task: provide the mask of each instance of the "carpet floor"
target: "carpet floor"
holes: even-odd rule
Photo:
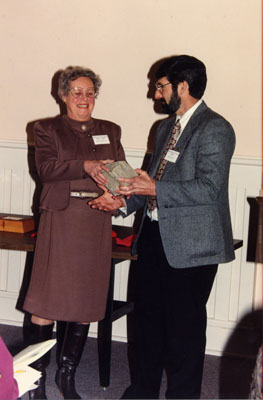
[[[113,342],[112,346],[111,377],[110,386],[105,390],[100,386],[98,370],[97,345],[97,340],[93,338],[88,338],[80,364],[77,370],[76,379],[76,386],[79,393],[83,399],[119,399],[130,382],[129,368],[127,357],[127,343]],[[221,357],[206,355],[205,360],[201,399],[247,399],[250,385],[252,372],[255,364],[255,359],[243,357]],[[0,325],[0,334],[13,356],[23,348],[22,328],[18,327],[4,325]],[[51,362],[47,370],[47,395],[50,400],[61,398],[58,390],[54,382],[54,378],[56,369],[55,348],[52,348]],[[166,384],[164,375],[161,389],[160,398],[165,399],[165,390]],[[28,394],[25,394],[21,400],[28,399]]]

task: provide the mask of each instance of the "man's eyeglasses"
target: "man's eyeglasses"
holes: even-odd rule
[[[85,96],[86,97],[90,98],[94,98],[96,94],[94,89],[90,89],[84,90],[81,88],[75,87],[70,90],[71,95],[75,98],[78,99]]]
[[[164,87],[171,84],[170,82],[163,84],[162,84],[158,82],[156,83],[155,84],[156,89],[162,93],[163,91],[163,87]]]

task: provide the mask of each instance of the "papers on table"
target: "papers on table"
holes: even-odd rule
[[[37,371],[28,365],[32,363],[41,357],[55,345],[57,339],[52,339],[47,341],[28,346],[28,347],[16,355],[13,359],[14,377],[18,383],[19,395],[20,397],[29,390],[32,390],[38,386],[33,384],[41,377],[41,372]]]

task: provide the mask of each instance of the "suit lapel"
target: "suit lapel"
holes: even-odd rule
[[[177,143],[174,150],[179,152],[179,155],[176,161],[177,162],[183,154],[184,150],[199,124],[199,120],[201,113],[207,109],[206,103],[202,102],[191,117],[186,126]],[[165,169],[164,174],[165,174],[171,169],[169,168],[173,168],[174,164],[170,162],[168,162]]]

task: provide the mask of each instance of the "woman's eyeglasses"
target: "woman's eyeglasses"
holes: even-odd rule
[[[75,87],[70,90],[71,95],[75,98],[77,99],[85,96],[86,97],[90,98],[94,98],[96,94],[94,89],[87,89],[85,90],[81,88]]]

